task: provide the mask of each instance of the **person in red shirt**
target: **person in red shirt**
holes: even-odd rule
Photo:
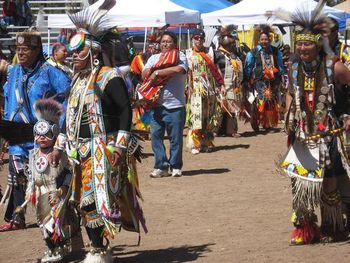
[[[3,12],[2,14],[4,18],[4,21],[9,25],[14,25],[15,23],[16,18],[17,14],[16,9],[16,5],[14,1],[15,0],[4,0],[3,3]]]

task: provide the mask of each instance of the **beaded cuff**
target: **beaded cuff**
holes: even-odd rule
[[[60,132],[57,138],[55,143],[54,148],[55,149],[62,151],[65,151],[65,147],[67,139],[67,136],[65,134],[61,133]]]
[[[119,130],[116,140],[115,147],[120,148],[124,150],[126,150],[128,146],[131,133],[123,130]]]

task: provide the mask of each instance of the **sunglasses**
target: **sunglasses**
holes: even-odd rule
[[[193,39],[198,41],[199,40],[204,40],[204,37],[198,36],[199,35],[195,36],[194,35]]]

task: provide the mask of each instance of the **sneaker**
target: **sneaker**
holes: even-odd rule
[[[181,169],[173,169],[172,172],[172,177],[181,177],[182,176],[182,172]]]
[[[158,178],[170,176],[169,175],[167,168],[166,170],[159,169],[155,169],[155,171],[154,169],[150,175],[150,177],[154,178]]]
[[[200,153],[200,151],[196,148],[192,148],[191,151],[192,154],[195,155]]]

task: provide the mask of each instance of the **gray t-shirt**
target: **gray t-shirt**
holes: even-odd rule
[[[175,76],[171,77],[162,90],[158,101],[156,106],[159,105],[163,106],[168,109],[173,109],[185,106],[185,86],[187,74],[176,74]],[[157,63],[161,55],[162,54],[155,54],[150,57],[147,62],[144,69],[149,69]],[[183,52],[179,52],[180,60],[178,66],[181,66],[187,73],[188,67],[187,58]]]

